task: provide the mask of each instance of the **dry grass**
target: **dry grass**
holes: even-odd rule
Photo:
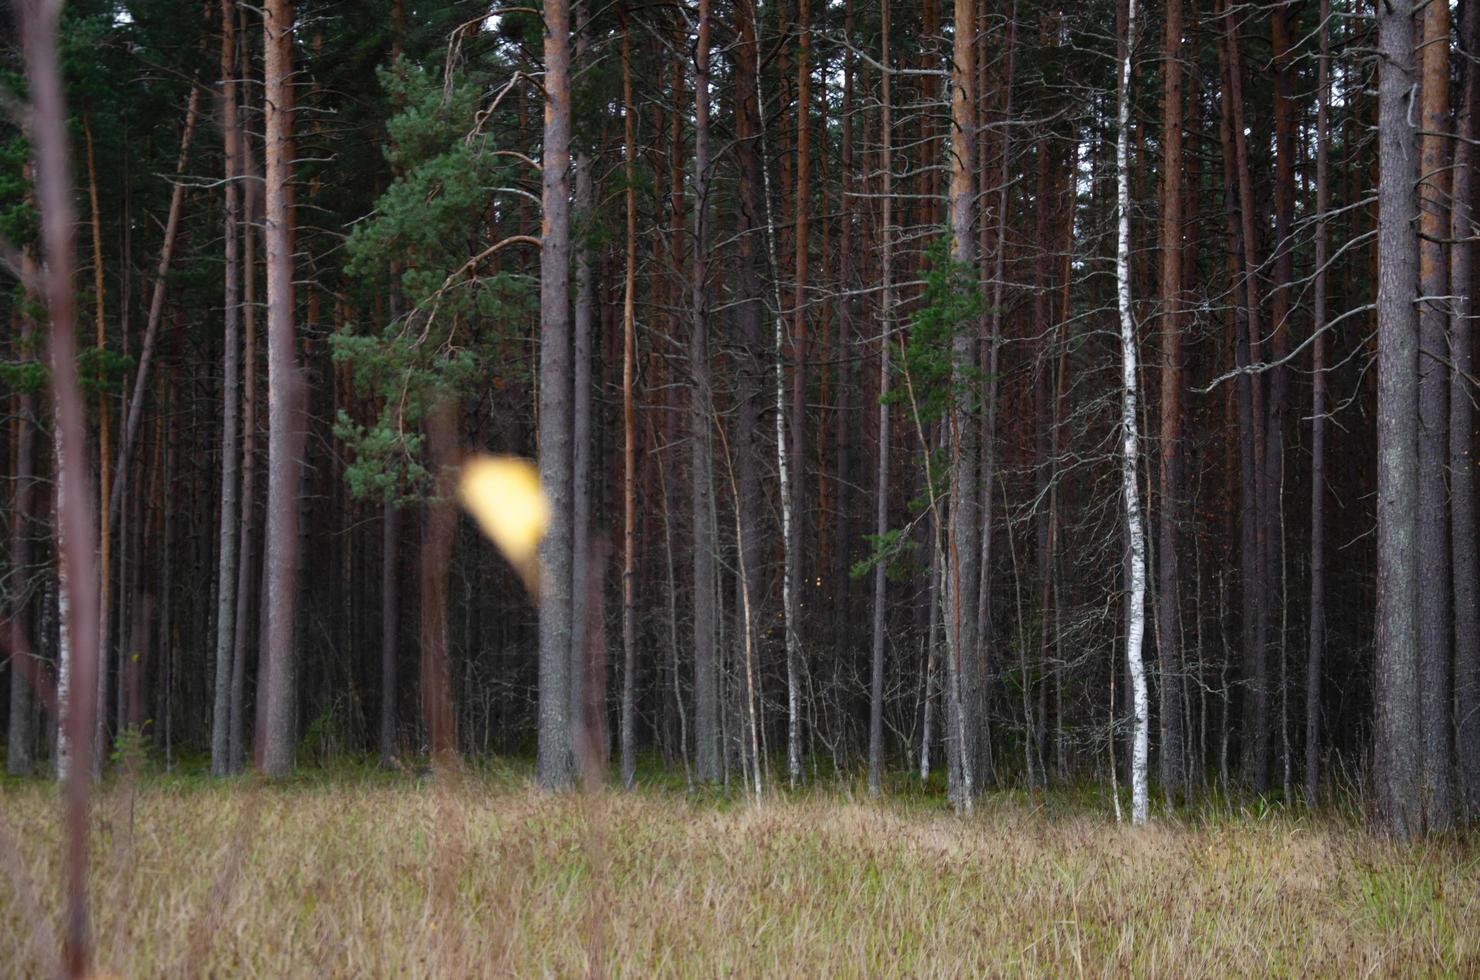
[[[351,779],[264,788],[158,783],[108,790],[97,809],[93,882],[99,964],[123,976],[570,976],[593,972],[627,976],[1366,975],[1480,975],[1480,850],[1458,842],[1401,849],[1345,827],[1279,816],[1129,830],[1091,812],[1049,815],[1018,802],[989,800],[968,820],[910,803],[863,804],[838,796],[775,800],[759,809],[660,793],[547,796],[508,781],[470,777],[449,785],[401,779]],[[20,843],[20,856],[0,873],[0,975],[32,976],[45,969],[34,920],[17,897],[15,875],[22,864],[56,923],[58,855],[55,789],[34,783],[0,788],[5,827]]]

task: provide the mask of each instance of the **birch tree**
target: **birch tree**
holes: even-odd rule
[[[1116,278],[1122,354],[1121,431],[1122,458],[1121,462],[1122,492],[1126,530],[1129,546],[1129,591],[1126,628],[1126,658],[1131,682],[1133,719],[1131,765],[1132,799],[1132,824],[1143,825],[1148,818],[1148,695],[1142,652],[1145,623],[1146,557],[1138,484],[1137,336],[1132,303],[1129,142],[1131,103],[1131,78],[1135,41],[1137,0],[1128,0],[1119,62],[1116,159],[1117,221]]]

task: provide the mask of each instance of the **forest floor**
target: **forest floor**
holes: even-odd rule
[[[119,976],[678,976],[1477,975],[1480,971],[1480,844],[1452,839],[1407,848],[1371,838],[1344,816],[1208,808],[1133,830],[1084,800],[987,796],[968,818],[953,816],[938,798],[904,795],[873,803],[845,787],[772,797],[762,807],[660,787],[629,793],[543,795],[512,770],[434,779],[366,772],[302,776],[276,785],[162,776],[111,780],[95,803],[92,900],[99,967]],[[0,791],[0,975],[47,974],[54,951],[44,936],[59,929],[59,796],[48,781],[10,781]]]

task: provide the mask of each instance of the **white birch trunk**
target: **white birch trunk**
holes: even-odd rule
[[[761,79],[763,72],[756,70],[756,91],[762,147],[761,166],[764,185],[766,241],[773,274],[774,328],[776,351],[776,417],[777,455],[782,517],[783,565],[783,604],[788,696],[788,774],[793,786],[801,777],[800,689],[799,669],[800,653],[794,602],[796,584],[793,580],[792,541],[791,529],[793,518],[790,470],[786,434],[784,349],[784,328],[775,239],[775,222],[770,210],[771,190],[764,111],[765,103]]]
[[[57,606],[59,631],[56,700],[57,710],[56,771],[59,782],[65,784],[69,775],[72,751],[68,731],[71,702],[72,649],[70,623],[71,619],[68,563],[66,559],[65,523],[61,518],[65,496],[64,468],[60,462],[63,458],[63,439],[61,425],[56,425],[54,432],[54,446],[57,463],[55,481],[56,543],[57,563]]]
[[[1117,288],[1122,348],[1122,418],[1123,440],[1122,479],[1127,532],[1130,543],[1130,598],[1127,621],[1126,655],[1131,682],[1134,719],[1131,768],[1133,825],[1145,824],[1148,813],[1147,763],[1148,759],[1148,698],[1142,651],[1145,628],[1146,555],[1137,482],[1138,454],[1136,334],[1131,302],[1128,133],[1130,118],[1130,77],[1136,18],[1136,0],[1128,0],[1123,56],[1120,67],[1117,106],[1118,128],[1116,158],[1118,228],[1116,262]]]

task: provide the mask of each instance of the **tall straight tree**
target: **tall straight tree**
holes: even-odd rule
[[[624,14],[622,45],[624,116],[624,158],[626,185],[626,231],[623,315],[623,370],[622,374],[624,450],[623,504],[624,532],[622,594],[623,676],[620,737],[620,764],[623,786],[632,788],[635,776],[635,612],[634,597],[636,525],[636,463],[634,391],[636,348],[635,304],[636,300],[636,125],[632,87],[630,26]]]
[[[260,580],[255,568],[257,441],[257,241],[257,217],[261,210],[260,182],[255,179],[245,181],[243,200],[245,219],[242,223],[241,317],[243,334],[242,439],[239,546],[230,695],[229,754],[231,772],[240,773],[246,763],[245,694],[248,646],[252,635],[254,585]],[[237,145],[241,158],[240,173],[255,178],[256,168],[251,141],[239,111]],[[248,63],[247,11],[240,6],[241,27],[238,31],[239,64],[244,70]]]
[[[761,403],[760,344],[764,307],[761,258],[765,232],[763,221],[762,107],[758,98],[758,76],[760,61],[755,0],[736,0],[732,74],[735,138],[737,263],[735,268],[736,324],[735,440],[722,447],[736,471],[732,489],[738,556],[734,603],[737,612],[735,634],[737,661],[746,663],[748,691],[758,624],[754,618],[759,594],[761,495],[757,462],[762,452],[759,441]],[[752,758],[757,798],[760,791],[760,758]],[[748,738],[752,745],[759,743],[759,733],[752,721]],[[757,712],[749,697],[745,714],[753,720]]]
[[[1451,339],[1449,462],[1454,605],[1455,737],[1460,799],[1468,819],[1480,818],[1480,565],[1477,561],[1474,470],[1473,295],[1476,222],[1474,204],[1475,139],[1480,135],[1480,71],[1473,60],[1480,54],[1480,12],[1474,2],[1464,4],[1459,35],[1463,81],[1454,154],[1450,243]]]
[[[1312,307],[1311,479],[1309,617],[1307,659],[1304,793],[1308,807],[1317,802],[1320,782],[1321,738],[1321,706],[1325,633],[1325,583],[1324,506],[1326,491],[1326,340],[1328,293],[1329,232],[1327,216],[1330,206],[1329,111],[1331,93],[1329,0],[1321,0],[1320,10],[1316,137],[1316,217],[1314,252],[1315,265]]]
[[[1161,347],[1161,422],[1157,608],[1159,723],[1159,776],[1164,792],[1171,796],[1185,792],[1182,720],[1180,581],[1177,542],[1181,514],[1180,453],[1182,418],[1182,303],[1184,247],[1182,237],[1183,93],[1182,37],[1184,29],[1182,0],[1167,0],[1165,20],[1163,108],[1163,162],[1160,253]]]
[[[1449,42],[1449,5],[1432,1],[1421,8],[1422,33],[1417,56],[1420,60],[1420,149],[1418,195],[1419,224],[1418,479],[1418,599],[1417,616],[1423,752],[1422,802],[1427,830],[1447,828],[1452,818],[1453,802],[1451,623],[1447,469],[1449,386],[1448,312],[1448,263],[1445,240],[1449,231],[1449,149],[1451,138]]]
[[[293,770],[296,739],[296,710],[294,634],[299,538],[299,507],[302,383],[298,375],[295,340],[292,165],[292,46],[293,12],[290,0],[268,0],[263,9],[264,46],[265,224],[267,291],[269,452],[265,574],[267,684],[261,767],[268,776],[286,776]]]
[[[1415,90],[1413,8],[1404,0],[1378,5],[1379,72],[1378,127],[1380,161],[1378,200],[1377,574],[1374,777],[1377,821],[1381,828],[1402,839],[1422,832],[1424,808],[1421,795],[1423,760],[1418,638],[1418,519],[1414,503],[1418,498],[1418,326],[1417,317],[1418,247],[1413,225],[1415,210],[1415,143],[1413,94]]]
[[[574,294],[572,353],[573,358],[572,539],[572,570],[586,569],[591,561],[591,461],[593,452],[591,398],[592,336],[597,304],[597,287],[593,258],[595,249],[588,239],[575,244],[573,258]],[[573,745],[589,747],[592,734],[587,728],[588,634],[590,589],[581,587],[572,574],[571,659],[569,682],[569,698]],[[583,146],[574,151],[574,219],[578,228],[588,227],[594,216],[594,164]],[[591,29],[589,4],[579,3],[574,10],[574,72],[589,63]],[[600,581],[599,571],[593,569],[588,573]]]
[[[715,513],[712,432],[714,422],[709,351],[708,267],[710,162],[710,53],[712,28],[710,0],[699,0],[695,55],[694,198],[694,244],[691,277],[692,326],[689,349],[691,384],[689,411],[693,583],[695,759],[698,780],[713,782],[721,777],[719,717],[719,678],[716,660],[716,572],[717,522]]]
[[[811,30],[809,0],[798,0],[797,112],[795,188],[794,287],[792,306],[792,394],[791,415],[792,503],[793,511],[787,557],[791,582],[788,647],[788,774],[794,785],[801,777],[801,654],[800,592],[802,585],[803,496],[807,430],[806,399],[808,342],[807,291],[809,256],[809,213],[815,190],[810,184]]]
[[[540,547],[541,571],[540,581],[537,780],[549,790],[569,788],[574,781],[569,698],[572,625],[572,539],[571,517],[573,460],[572,353],[570,314],[570,153],[572,117],[569,1],[545,0],[545,108],[542,171],[542,204],[539,379],[539,477],[550,506],[550,524]]]
[[[1142,651],[1145,623],[1146,568],[1144,535],[1138,485],[1137,335],[1132,302],[1129,137],[1131,106],[1131,83],[1136,25],[1136,0],[1127,0],[1118,69],[1116,166],[1117,204],[1117,246],[1115,266],[1122,355],[1121,390],[1122,495],[1129,555],[1126,654],[1132,689],[1133,722],[1131,768],[1133,825],[1145,824],[1148,816],[1148,747],[1149,707]]]
[[[952,727],[958,755],[957,807],[969,809],[976,791],[975,774],[979,768],[979,731],[981,706],[977,697],[980,653],[977,645],[976,616],[978,542],[976,484],[978,466],[976,440],[978,428],[972,418],[974,400],[972,378],[975,371],[977,339],[968,329],[958,329],[952,341],[952,381],[955,389],[949,422],[953,462],[951,482],[949,563],[948,574],[950,652],[949,673],[954,710],[947,726]],[[955,0],[954,50],[951,65],[951,122],[949,212],[953,263],[975,269],[975,191],[973,159],[976,141],[975,0]]]
[[[889,42],[891,1],[882,0],[880,41],[881,85],[880,105],[881,179],[880,269],[881,273],[879,365],[878,440],[875,483],[875,534],[881,541],[888,531],[888,507],[890,452],[890,431],[891,327],[894,301],[893,288],[893,222],[892,99],[890,46]],[[885,561],[878,561],[873,570],[872,642],[870,690],[869,792],[876,796],[880,793],[882,774],[886,604],[887,598],[887,570]]]
[[[229,745],[230,697],[236,607],[238,512],[238,388],[240,333],[238,166],[239,127],[237,118],[235,9],[232,0],[221,0],[221,48],[220,61],[222,126],[224,141],[224,326],[221,497],[217,591],[218,596],[215,676],[212,719],[211,774],[224,775],[230,771]]]
[[[1241,472],[1241,568],[1244,701],[1244,769],[1248,782],[1257,793],[1267,789],[1269,754],[1267,639],[1268,616],[1267,515],[1264,410],[1264,386],[1258,373],[1246,373],[1241,379],[1247,388],[1248,412],[1240,405],[1242,464],[1248,472]],[[1237,196],[1237,221],[1235,234],[1242,263],[1235,278],[1241,287],[1239,356],[1246,367],[1261,361],[1261,329],[1255,204],[1245,122],[1240,33],[1229,0],[1222,5],[1225,126],[1224,157],[1230,191]]]
[[[10,691],[6,749],[7,755],[6,772],[14,776],[29,775],[34,764],[33,693],[37,662],[31,652],[30,610],[32,606],[29,589],[18,585],[24,577],[29,578],[31,559],[31,535],[30,520],[34,506],[36,445],[36,398],[29,386],[17,386],[14,398],[13,447],[14,457],[13,490],[10,502],[10,563],[14,583],[7,608],[10,667]],[[22,318],[17,334],[19,362],[26,363],[34,359],[31,348],[35,341],[35,324],[29,315]]]

